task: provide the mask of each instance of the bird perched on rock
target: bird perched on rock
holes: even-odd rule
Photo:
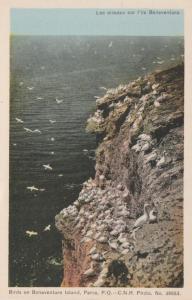
[[[90,276],[94,276],[96,273],[94,269],[94,264],[92,261],[91,264],[90,268],[86,270],[86,271],[82,274],[88,277]]]
[[[144,214],[138,218],[134,224],[133,229],[139,228],[143,226],[149,219],[149,211],[150,205],[148,204],[144,204]]]
[[[145,205],[144,203],[144,214],[141,216],[136,220],[132,229],[132,233],[131,235],[135,240],[135,232],[139,229],[146,223],[149,221],[149,213],[150,205],[146,203]]]

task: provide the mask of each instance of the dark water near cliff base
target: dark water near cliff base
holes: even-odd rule
[[[105,92],[98,87],[104,86],[108,88],[119,85],[153,70],[167,67],[177,62],[183,53],[183,39],[178,37],[146,37],[142,38],[136,37],[31,37],[24,36],[13,38],[11,42],[11,80],[10,119],[10,205],[9,286],[59,286],[62,278],[62,269],[59,264],[62,257],[61,237],[54,227],[54,216],[62,209],[74,201],[78,194],[84,181],[94,174],[94,162],[83,149],[95,150],[95,137],[85,133],[85,126],[86,120],[95,107],[94,95],[101,95]],[[27,187],[34,186],[40,190],[31,192]],[[41,133],[37,132],[27,132],[25,128],[32,130],[39,129]],[[43,165],[51,165],[52,170],[45,170]],[[34,232],[38,235],[28,236],[26,231]],[[43,231],[50,224],[50,230]],[[14,118],[20,118],[24,123],[20,122]],[[56,98],[63,102],[57,103]],[[56,121],[53,125],[49,120]]]

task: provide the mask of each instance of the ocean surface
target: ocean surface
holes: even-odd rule
[[[10,96],[10,185],[9,248],[9,286],[39,286],[43,287],[60,285],[63,273],[62,268],[62,238],[54,226],[54,217],[62,209],[72,203],[77,197],[83,182],[94,175],[94,151],[96,147],[95,137],[85,132],[86,119],[95,109],[95,96],[102,96],[105,91],[100,87],[112,88],[155,70],[165,68],[175,64],[183,59],[183,37],[81,37],[15,36],[11,39],[10,64],[11,69]]]

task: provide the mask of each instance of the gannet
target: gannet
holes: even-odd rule
[[[35,88],[33,87],[27,87],[28,90],[33,90]]]
[[[63,174],[59,174],[58,177],[63,177]]]
[[[41,97],[37,97],[37,100],[42,100],[44,98]]]
[[[51,120],[50,118],[49,122],[52,124],[53,124],[57,121],[54,120]]]
[[[90,152],[86,149],[83,149],[83,152],[85,155],[89,153]]]
[[[56,139],[53,137],[52,136],[50,140],[53,141]]]
[[[31,192],[34,191],[38,191],[39,189],[33,185],[33,186],[26,187],[26,189],[30,190]]]
[[[38,233],[34,231],[31,231],[27,230],[26,233],[29,237],[33,236],[38,235]]]
[[[99,88],[103,90],[107,90],[107,88],[102,86],[100,87]]]
[[[28,128],[24,127],[24,130],[27,132],[32,132],[34,131]]]
[[[59,104],[63,102],[63,99],[57,99],[56,97],[56,101],[58,105]]]
[[[95,263],[91,262],[91,267],[84,272],[83,275],[90,276],[94,276],[95,274],[94,268],[94,264]]]
[[[33,130],[34,133],[40,133],[42,132],[38,129]]]
[[[43,231],[50,231],[51,229],[51,225],[50,224],[46,226]]]
[[[24,121],[19,118],[15,118],[15,120],[19,123],[24,123]]]
[[[149,211],[150,205],[148,204],[144,204],[144,214],[138,218],[134,224],[133,228],[132,228],[133,230],[137,228],[141,228],[149,219]]]
[[[51,164],[46,164],[48,165],[43,165],[44,169],[47,170],[52,170],[53,168],[49,165]]]
[[[110,49],[112,47],[113,43],[113,41],[111,41],[108,46]]]

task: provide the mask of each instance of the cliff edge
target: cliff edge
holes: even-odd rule
[[[95,178],[85,182],[77,200],[70,206],[62,210],[56,217],[56,226],[63,236],[64,274],[62,286],[79,287],[95,286],[100,287],[124,286],[131,287],[181,287],[183,283],[183,159],[184,137],[184,66],[181,64],[166,70],[154,73],[139,78],[129,83],[107,91],[105,96],[96,100],[97,110],[94,115],[90,117],[87,123],[87,131],[96,134],[98,145],[96,153]],[[138,218],[143,215],[144,221],[138,225]],[[149,209],[143,212],[145,205]]]

